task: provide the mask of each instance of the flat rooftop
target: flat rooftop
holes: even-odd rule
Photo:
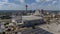
[[[22,16],[22,19],[25,20],[33,20],[42,19],[42,17],[34,16],[35,15],[31,15],[29,16]]]

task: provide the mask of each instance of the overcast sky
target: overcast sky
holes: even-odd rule
[[[29,11],[30,10],[39,9],[52,10],[60,10],[60,0],[0,0],[0,10],[25,10],[25,6],[27,3],[28,6]]]

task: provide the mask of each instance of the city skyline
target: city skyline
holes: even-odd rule
[[[52,10],[60,10],[60,0],[0,0],[0,10],[25,10],[26,9],[25,5],[27,4],[28,6],[28,10],[32,10],[39,9]]]

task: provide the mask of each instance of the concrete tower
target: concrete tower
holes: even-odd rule
[[[27,7],[29,6],[25,5],[26,9],[24,13],[24,15],[27,15]]]
[[[27,6],[26,4],[26,12],[27,10],[28,4]]]

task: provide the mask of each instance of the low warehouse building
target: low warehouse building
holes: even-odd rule
[[[36,25],[40,25],[45,23],[44,19],[42,17],[34,16],[30,15],[32,16],[22,16],[22,19],[23,23],[22,23],[24,27],[31,27]]]

